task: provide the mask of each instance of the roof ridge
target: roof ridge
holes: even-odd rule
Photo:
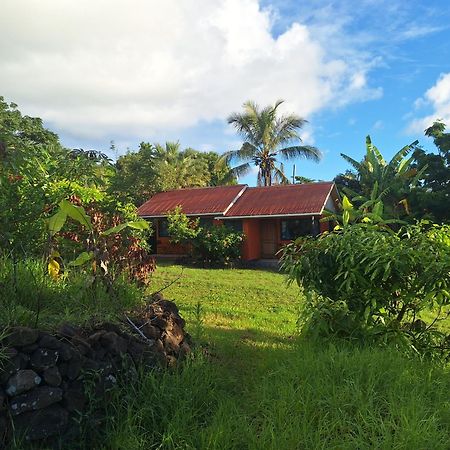
[[[166,191],[161,191],[156,193],[155,195],[171,192],[175,192],[191,190],[206,189],[227,188],[231,188],[239,186],[244,187],[244,186],[248,187],[248,185],[243,183],[243,184],[228,185],[210,186],[197,186],[181,188],[170,189]]]

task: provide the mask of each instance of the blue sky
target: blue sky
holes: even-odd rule
[[[132,0],[126,3],[115,0],[43,1],[4,0],[0,22],[5,37],[0,44],[0,84],[4,98],[17,103],[23,112],[43,118],[46,125],[60,134],[62,142],[67,146],[108,150],[110,141],[114,139],[119,153],[136,148],[141,141],[158,142],[178,139],[182,146],[221,152],[239,147],[239,139],[226,123],[226,115],[239,109],[248,98],[265,105],[279,98],[285,99],[284,112],[296,112],[310,122],[304,132],[304,141],[321,149],[325,156],[319,164],[296,161],[297,174],[316,179],[330,179],[349,167],[339,155],[342,151],[357,159],[363,157],[365,137],[367,133],[387,157],[417,138],[426,149],[433,150],[433,144],[423,136],[423,129],[437,117],[450,123],[450,4],[446,1],[391,0],[329,1],[187,0],[183,1]],[[251,174],[240,181],[254,184],[256,176]],[[285,171],[290,174],[292,169],[288,163]]]

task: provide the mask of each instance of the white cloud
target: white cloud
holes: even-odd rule
[[[352,54],[352,48],[346,46],[346,55],[333,53],[306,25],[295,23],[275,38],[271,33],[274,17],[269,9],[261,9],[258,0],[132,0],[126,2],[115,0],[39,0],[3,0],[0,27],[2,34],[0,45],[0,84],[3,94],[28,114],[40,116],[60,130],[75,136],[98,138],[110,136],[148,135],[157,130],[173,130],[217,119],[223,120],[230,112],[237,111],[245,100],[252,99],[263,105],[279,98],[287,99],[284,110],[295,112],[307,118],[319,110],[382,95],[380,89],[369,89],[367,79],[367,58]],[[338,34],[333,45],[338,48]]]
[[[409,132],[423,132],[423,130],[432,125],[435,120],[439,119],[443,120],[446,124],[450,124],[450,73],[446,73],[440,75],[434,86],[427,90],[423,97],[418,99],[414,102],[415,108],[422,108],[429,105],[432,109],[432,112],[423,117],[415,119],[409,124]]]

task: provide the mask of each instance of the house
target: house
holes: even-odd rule
[[[274,258],[279,249],[285,244],[302,235],[314,235],[329,229],[330,222],[320,222],[325,209],[335,211],[338,198],[336,186],[331,181],[314,183],[270,186],[266,187],[252,187],[242,185],[181,189],[158,193],[141,206],[137,212],[142,218],[153,221],[155,232],[152,244],[156,254],[174,255],[186,253],[186,249],[182,245],[170,243],[167,226],[167,214],[179,205],[187,216],[200,219],[200,225],[222,223],[246,235],[242,250],[242,258],[247,261],[264,258]]]

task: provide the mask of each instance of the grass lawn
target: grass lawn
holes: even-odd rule
[[[164,297],[175,300],[187,321],[189,331],[206,345],[206,357],[198,354],[179,372],[144,377],[139,385],[127,390],[111,403],[113,420],[108,423],[108,439],[103,448],[126,449],[166,448],[175,449],[448,449],[450,440],[450,378],[447,368],[404,357],[390,349],[365,349],[300,341],[296,335],[297,310],[301,301],[297,288],[286,286],[282,274],[260,270],[216,270],[185,268],[182,273],[180,266],[160,265],[151,290],[158,290],[181,275],[180,279],[164,290]]]

